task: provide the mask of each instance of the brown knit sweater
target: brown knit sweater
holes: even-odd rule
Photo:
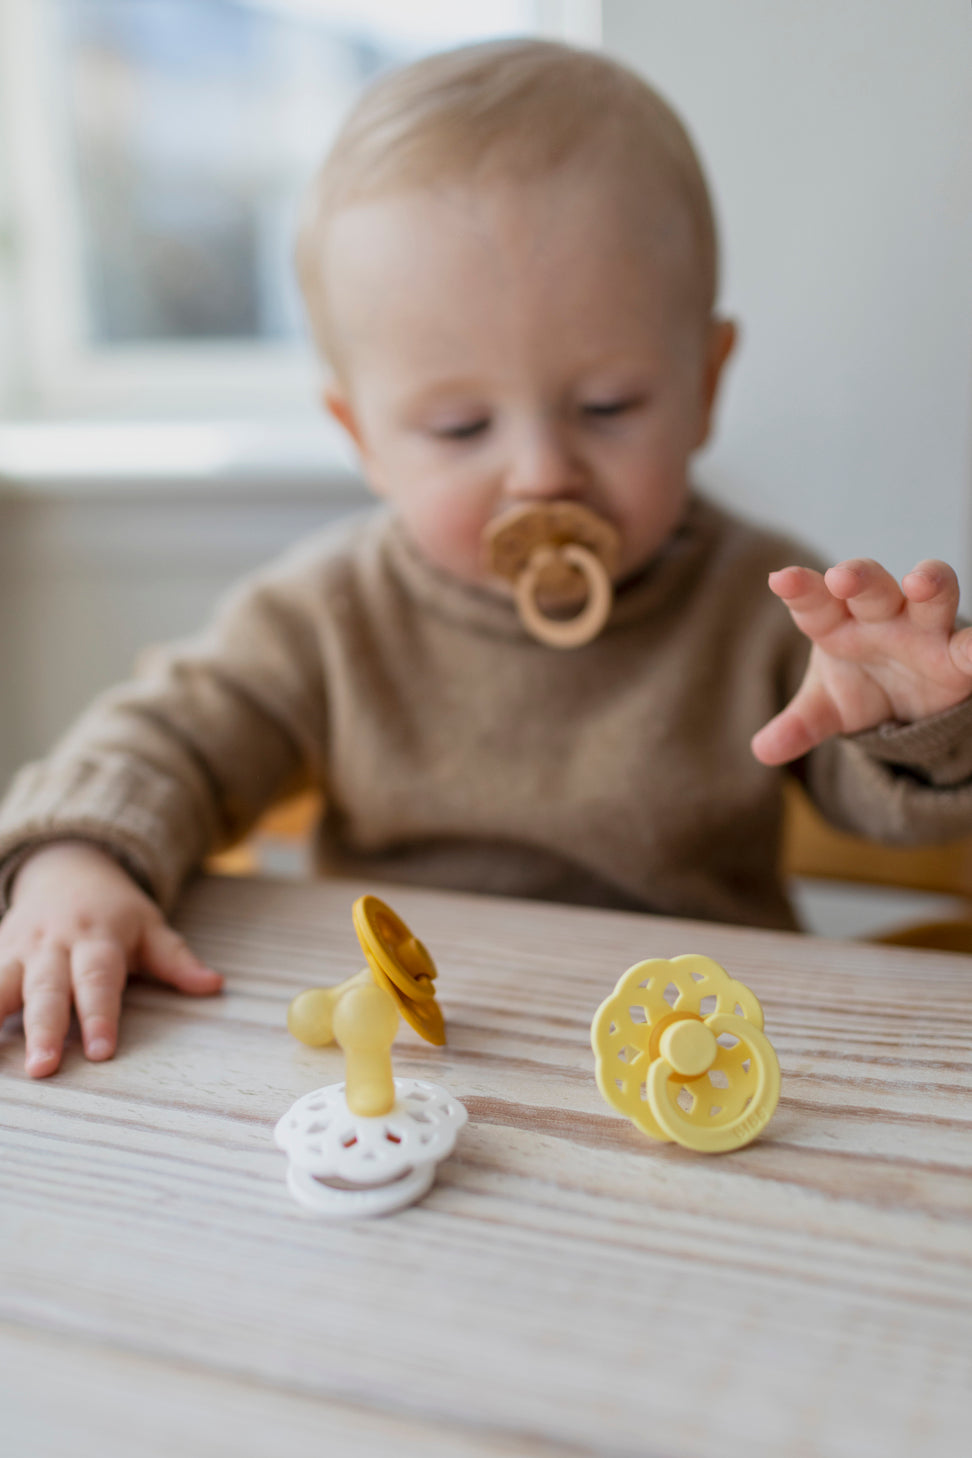
[[[608,628],[590,646],[563,653],[526,637],[509,602],[455,581],[426,562],[384,511],[332,528],[238,588],[200,639],[147,656],[137,680],[99,699],[46,760],[23,769],[0,809],[0,889],[4,894],[23,855],[39,842],[67,835],[85,836],[109,848],[166,907],[207,853],[240,837],[270,803],[304,784],[322,788],[326,807],[317,835],[318,865],[360,876],[597,904],[775,927],[794,925],[778,870],[783,772],[759,765],[748,748],[749,738],[789,697],[802,676],[808,646],[765,584],[768,570],[811,557],[793,543],[752,528],[696,496],[682,526],[656,560],[619,590]],[[972,700],[934,718],[829,741],[797,768],[819,806],[836,823],[879,839],[908,842],[972,831]]]

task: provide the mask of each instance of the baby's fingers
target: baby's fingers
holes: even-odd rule
[[[4,958],[0,957],[0,1028],[7,1017],[19,1011],[22,1005],[22,987],[24,968],[19,958],[8,957]]]
[[[24,964],[23,997],[26,1051],[25,1066],[30,1077],[44,1077],[55,1072],[59,1065],[70,1021],[70,965],[67,949],[60,945],[45,945],[27,957]]]
[[[125,953],[121,945],[113,940],[93,938],[76,942],[71,955],[71,968],[75,1003],[87,1057],[95,1062],[110,1058],[115,1051],[122,995],[127,973]]]
[[[902,588],[909,602],[909,618],[921,630],[951,632],[958,608],[960,592],[958,580],[954,571],[946,562],[927,560],[921,562],[902,579]]]
[[[968,676],[972,676],[972,627],[965,627],[953,633],[949,641],[949,655],[954,666],[962,673]]]
[[[848,616],[847,609],[829,590],[822,574],[811,569],[793,566],[771,573],[768,580],[770,588],[788,607],[797,626],[809,637],[814,640],[822,638],[846,621]]]
[[[830,568],[825,575],[826,586],[834,597],[844,601],[853,617],[862,622],[884,622],[896,616],[900,611],[904,601],[902,590],[892,575],[878,563],[870,559],[851,559]]]
[[[201,962],[193,953],[183,938],[166,924],[161,923],[148,929],[143,938],[140,953],[140,966],[158,979],[186,993],[196,995],[210,995],[220,990],[223,980],[221,976]]]
[[[751,741],[752,752],[761,763],[773,766],[791,763],[842,729],[839,714],[832,700],[821,686],[806,682],[786,707],[758,731]]]

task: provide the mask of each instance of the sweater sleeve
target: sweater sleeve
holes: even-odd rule
[[[972,697],[952,708],[908,725],[891,721],[855,735],[835,737],[813,751],[800,768],[808,793],[827,818],[838,827],[880,842],[903,845],[939,842],[972,834]]]
[[[98,698],[45,760],[27,765],[15,778],[0,809],[0,914],[6,908],[13,875],[26,856],[43,843],[70,837],[92,841],[114,855],[165,909],[171,906],[185,877],[211,852],[240,838],[272,801],[308,783],[323,783],[326,724],[324,677],[313,609],[323,587],[305,567],[301,570],[279,568],[244,583],[218,611],[210,628],[196,640],[145,654],[133,681]]]

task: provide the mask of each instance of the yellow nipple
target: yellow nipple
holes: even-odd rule
[[[377,1117],[389,1112],[395,1103],[395,1089],[390,1052],[398,1027],[399,1015],[392,996],[372,981],[362,982],[345,990],[333,1012],[333,1032],[346,1057],[345,1096],[348,1108],[353,1114],[365,1117]]]
[[[352,988],[360,984],[373,981],[371,970],[367,968],[334,987],[309,989],[301,993],[290,1002],[287,1015],[287,1026],[290,1033],[300,1041],[309,1046],[325,1046],[334,1040],[333,1022],[335,1010],[340,999]]]

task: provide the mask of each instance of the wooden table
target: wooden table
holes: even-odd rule
[[[121,1050],[111,1065],[86,1065],[75,1042],[58,1077],[28,1082],[15,1025],[0,1043],[0,1451],[21,1458],[205,1458],[313,1454],[421,1458],[508,1455],[641,1455],[650,1458],[966,1455],[972,1450],[972,966],[961,958],[587,910],[385,888],[212,878],[188,894],[179,921],[198,950],[229,975],[224,997],[196,1003],[144,982],[130,987]],[[287,1001],[300,988],[340,980],[361,966],[349,906],[360,889],[379,890],[429,944],[437,960],[450,1044],[433,1050],[405,1029],[396,1045],[396,1071],[441,1081],[466,1103],[471,1121],[424,1202],[388,1219],[337,1227],[304,1215],[288,1194],[272,1125],[298,1095],[342,1077],[340,1053],[298,1046],[283,1029]],[[708,1157],[645,1139],[600,1099],[587,1036],[593,1010],[633,961],[688,951],[711,954],[760,996],[783,1069],[783,1099],[765,1137],[739,1153]]]

